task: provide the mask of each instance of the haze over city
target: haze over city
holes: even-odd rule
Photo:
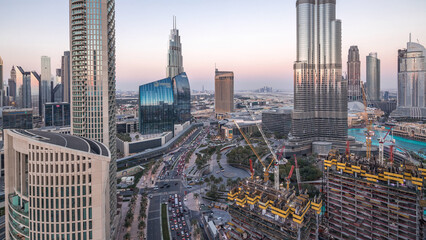
[[[291,90],[293,86],[293,63],[296,57],[296,19],[295,2],[274,0],[262,1],[248,0],[228,1],[224,0],[214,1],[156,1],[122,0],[116,2],[117,70],[117,90],[134,90],[140,85],[165,77],[166,67],[168,36],[172,27],[172,15],[177,16],[177,25],[181,36],[185,70],[189,76],[192,89],[201,89],[203,85],[211,91],[214,87],[214,66],[224,70],[233,70],[235,74],[235,90],[255,89],[267,85],[277,89]],[[382,89],[396,89],[397,77],[397,50],[405,47],[410,32],[414,42],[426,43],[426,31],[424,31],[426,1],[421,0],[401,1],[397,0],[353,1],[345,0],[337,4],[337,18],[342,19],[342,51],[343,71],[346,72],[347,51],[351,45],[358,45],[360,50],[361,68],[361,79],[365,82],[365,57],[371,52],[377,52],[381,61]],[[26,69],[40,71],[40,56],[51,56],[53,69],[60,67],[60,58],[64,51],[69,49],[68,9],[69,1],[39,0],[21,0],[19,1],[1,1],[9,6],[0,8],[0,32],[0,52],[4,60],[4,79],[8,79],[12,65],[20,65]]]

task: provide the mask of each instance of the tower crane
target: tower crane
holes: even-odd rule
[[[256,125],[264,140],[267,145],[268,148],[273,157],[272,161],[271,162],[267,168],[266,171],[269,171],[270,168],[275,161],[274,172],[274,186],[276,190],[279,190],[279,164],[280,164],[278,159],[268,140],[261,127],[260,128],[260,124],[256,122]],[[255,120],[255,118],[246,106],[246,110],[249,114],[254,122]],[[265,182],[267,181],[265,178]],[[285,165],[285,160],[284,163]]]
[[[372,136],[374,136],[374,132],[372,132],[372,123],[369,118],[367,108],[367,100],[365,90],[363,85],[361,85],[362,92],[363,96],[364,110],[364,117],[367,129],[365,132],[366,140],[366,157],[367,159],[371,159],[371,152],[372,140]]]
[[[299,169],[296,156],[294,153],[295,162],[296,170],[296,177],[298,185],[299,194],[301,194],[301,182]]]
[[[288,192],[289,190],[289,186],[291,177],[294,169],[294,165],[292,165],[291,169],[287,178],[286,177],[286,181],[287,187],[286,188]]]
[[[389,141],[386,140],[387,137],[392,130],[393,126],[390,126],[390,129],[389,129],[384,137],[379,139],[379,159],[380,163],[383,163],[384,159],[384,143],[387,142],[391,142],[392,144],[390,148],[390,159],[391,165],[393,162],[393,144],[395,143],[394,139]]]

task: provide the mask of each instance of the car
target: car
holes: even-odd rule
[[[182,224],[179,224],[179,229],[182,229]]]
[[[189,238],[189,234],[190,233],[186,232],[186,237]]]
[[[184,236],[185,235],[183,231],[181,231],[181,235]]]

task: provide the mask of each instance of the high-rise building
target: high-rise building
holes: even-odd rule
[[[4,106],[4,102],[5,98],[3,82],[3,60],[0,55],[0,107]]]
[[[366,94],[369,101],[380,101],[380,61],[377,56],[377,53],[370,53],[366,58]]]
[[[172,78],[178,75],[183,72],[184,72],[183,64],[182,47],[179,34],[179,30],[176,27],[176,17],[174,17],[173,20],[173,28],[171,31],[169,40],[168,61],[167,72],[167,76],[168,78]]]
[[[336,19],[336,0],[319,1],[307,0],[298,0],[296,4],[297,10],[297,58],[294,64],[294,107],[292,125],[292,131],[295,141],[303,142],[308,146],[310,142],[315,141],[340,142],[347,140],[347,130],[348,126],[347,121],[347,83],[342,77],[341,36],[341,21]]]
[[[361,83],[361,64],[359,54],[359,50],[357,46],[351,46],[349,50],[348,57],[347,67],[348,81],[348,101],[357,101],[362,102],[363,100],[362,96]]]
[[[10,75],[10,79],[8,80],[9,94],[9,105],[16,105],[15,98],[16,100],[16,71],[14,66],[13,65],[11,71]]]
[[[44,112],[43,117],[44,115],[45,126],[54,126],[58,127],[65,126],[70,126],[70,105],[69,103],[61,102],[53,102],[49,103],[46,103],[44,107]]]
[[[116,194],[116,146],[115,103],[116,93],[115,86],[116,82],[115,65],[115,0],[69,0],[70,18],[70,27],[71,71],[71,128],[72,134],[95,140],[104,143],[109,149],[111,154],[109,183],[110,203],[111,236],[115,236],[115,227],[116,205],[117,201]]]
[[[33,127],[33,109],[29,108],[22,108],[20,109],[4,109],[2,113],[3,123],[3,129],[32,129]]]
[[[57,84],[53,89],[51,95],[51,102],[63,102],[63,84]]]
[[[16,107],[21,108],[33,108],[33,115],[41,115],[42,108],[39,106],[42,106],[40,100],[40,76],[35,72],[27,72],[21,67],[17,65],[16,78],[16,97],[15,99],[16,103]]]
[[[41,106],[42,106],[47,102],[49,102],[51,97],[51,82],[52,78],[51,69],[51,61],[50,57],[45,56],[41,56],[41,79],[40,86]]]
[[[6,224],[6,239],[93,239],[104,240],[110,238],[109,231],[109,193],[108,189],[110,153],[106,146],[99,142],[76,136],[32,130],[5,130],[4,138],[5,164]]]
[[[189,82],[186,73],[182,73],[172,78],[167,78],[139,86],[139,129],[142,134],[157,134],[165,132],[174,132],[174,124],[182,124],[191,120],[190,105],[190,99],[191,99]]]
[[[215,73],[215,112],[217,116],[226,114],[234,111],[234,73],[230,71],[219,71],[216,68]]]
[[[292,110],[288,109],[276,109],[278,110],[274,110],[262,112],[262,124],[264,131],[266,131],[272,133],[276,135],[276,137],[284,137],[288,135],[291,130]]]
[[[63,57],[62,55],[61,64],[61,79],[63,87],[63,101],[66,102],[70,103],[70,89],[71,83],[70,81],[71,77],[70,58],[70,53],[69,51],[65,51]]]
[[[418,43],[412,42],[411,41],[407,43],[407,48],[398,51],[398,107],[391,115],[391,117],[398,118],[426,118],[426,51],[425,47]]]

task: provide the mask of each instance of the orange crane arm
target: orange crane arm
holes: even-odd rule
[[[257,153],[249,140],[245,135],[240,127],[236,121],[234,119],[234,122],[239,130],[241,134],[244,138],[247,143],[253,152],[256,156],[259,161],[263,166],[266,170],[266,168],[265,164],[261,161],[261,158]]]
[[[294,165],[292,165],[291,169],[287,178],[289,181],[291,177],[294,169]]]

